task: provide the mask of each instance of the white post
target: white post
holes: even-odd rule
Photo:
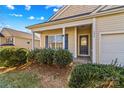
[[[92,31],[92,63],[96,63],[96,18],[93,18]]]
[[[35,46],[34,48],[35,38],[35,33],[33,31],[32,36],[32,50],[34,50]]]
[[[63,49],[65,49],[65,27],[62,28],[63,38]]]
[[[75,27],[75,37],[74,35],[75,43],[75,52],[74,57],[77,58],[77,27]]]

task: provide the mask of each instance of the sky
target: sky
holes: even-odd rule
[[[61,5],[0,5],[0,28],[5,27],[11,28],[14,29],[21,31],[27,32],[31,32],[25,28],[27,26],[39,23],[42,23],[46,21],[54,14],[63,6]]]

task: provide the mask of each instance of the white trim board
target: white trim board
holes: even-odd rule
[[[75,39],[75,55],[74,53],[75,57],[76,58],[77,58],[78,52],[77,45],[78,47],[78,37],[77,39],[78,35],[78,31],[76,26],[74,30],[75,30],[74,34],[75,33],[74,37]]]
[[[40,31],[41,32],[47,30],[57,29],[65,27],[72,27],[84,25],[90,24],[94,23],[92,21],[92,19],[88,19],[90,20],[84,20],[72,22],[66,23],[55,25],[43,27],[41,28],[37,28],[33,30],[36,31]]]
[[[92,33],[91,31],[92,35],[92,63],[97,63],[96,58],[96,18],[92,18],[94,19],[91,21],[93,21],[92,28]]]
[[[91,49],[90,45],[91,47],[90,43],[91,45],[90,33],[85,33],[87,34],[79,34],[78,37],[79,42],[78,45],[78,56],[90,56],[90,52],[91,50],[90,47]],[[88,55],[84,55],[80,54],[80,36],[83,36],[86,35],[88,36]]]

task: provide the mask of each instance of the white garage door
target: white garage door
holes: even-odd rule
[[[114,61],[117,57],[118,60],[118,63],[122,65],[123,67],[124,65],[124,34],[110,34],[106,35],[102,35],[101,38],[101,60],[102,64],[111,64],[113,59]]]

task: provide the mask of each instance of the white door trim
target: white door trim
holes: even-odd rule
[[[102,35],[117,34],[119,34],[123,33],[124,35],[124,31],[110,31],[108,32],[100,32],[99,35],[99,62],[97,63],[101,63],[101,39]]]
[[[78,47],[78,55],[81,56],[90,56],[90,47],[91,49],[90,45],[90,41],[91,43],[90,38],[90,33],[85,33],[87,34],[79,34],[78,37],[79,42]],[[86,55],[80,54],[80,36],[84,36],[87,35],[88,37],[88,55]]]

